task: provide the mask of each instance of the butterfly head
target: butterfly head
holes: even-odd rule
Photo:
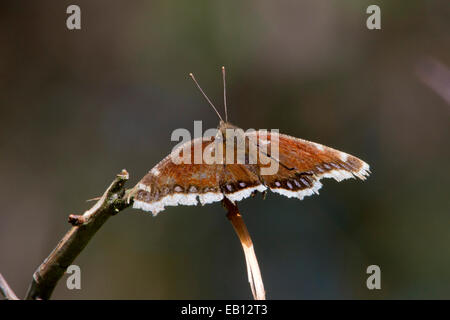
[[[226,137],[227,135],[227,129],[230,129],[235,130],[240,128],[228,122],[221,120],[219,124],[218,129],[221,133],[223,137]]]

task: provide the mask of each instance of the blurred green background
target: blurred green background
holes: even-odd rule
[[[267,199],[245,199],[240,206],[253,239],[269,299],[349,298],[354,299],[450,298],[450,276],[449,125],[450,7],[448,1],[311,1],[77,1],[2,1],[0,7],[0,165],[2,172],[0,222],[0,270],[19,296],[24,296],[33,272],[69,228],[67,218],[70,213],[81,213],[92,205],[84,200],[99,196],[122,167],[130,171],[130,188],[177,144],[169,140],[172,130],[182,127],[193,131],[193,120],[203,120],[204,129],[218,126],[218,119],[187,76],[193,71],[206,92],[220,106],[222,97],[220,66],[227,66],[229,114],[231,122],[243,128],[277,128],[284,133],[328,145],[359,157],[370,164],[373,173],[366,182],[325,180],[321,194],[300,201],[269,193]],[[244,257],[238,240],[219,203],[202,207],[170,207],[156,217],[130,208],[109,220],[75,262],[82,271],[82,290],[67,290],[64,276],[52,297],[60,299],[251,299]],[[82,30],[70,32],[66,27],[66,8],[70,3],[80,5]],[[366,7],[371,4],[380,5],[382,30],[373,31],[366,29]],[[371,291],[366,288],[366,267],[373,264],[381,266],[382,289]]]

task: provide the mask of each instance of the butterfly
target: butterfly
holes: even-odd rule
[[[218,115],[220,120],[217,136],[196,138],[181,145],[149,171],[132,190],[133,207],[156,215],[168,206],[206,204],[222,201],[225,197],[233,202],[242,200],[260,192],[265,194],[269,190],[287,197],[300,199],[318,193],[322,186],[321,178],[333,178],[338,181],[356,177],[364,181],[371,172],[368,164],[354,156],[320,144],[276,132],[263,130],[240,133],[240,138],[248,142],[241,150],[245,161],[226,161],[229,130],[240,129],[229,123],[226,100],[225,68],[222,66],[222,72],[224,91],[225,121],[199,85],[192,73],[191,77],[202,94]],[[174,161],[175,156],[186,154],[190,160],[193,160],[196,145],[203,153],[220,145],[225,151],[217,163],[195,163],[195,161],[188,161],[181,163]],[[277,155],[267,151],[266,146],[277,142]],[[264,170],[272,166],[278,169],[271,174],[264,174]],[[238,146],[234,146],[235,155],[239,154]],[[251,157],[251,150],[256,151],[256,156]]]

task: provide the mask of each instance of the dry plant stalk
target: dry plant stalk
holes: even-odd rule
[[[265,292],[261,274],[251,238],[247,228],[236,204],[235,204],[225,197],[223,203],[225,208],[228,210],[227,217],[232,224],[238,236],[244,251],[246,262],[248,277],[254,300],[266,300]]]

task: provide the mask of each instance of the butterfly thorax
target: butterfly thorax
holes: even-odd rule
[[[237,138],[242,139],[244,139],[244,131],[239,127],[232,124],[228,122],[222,121],[220,121],[218,128],[218,135],[220,135],[223,140],[224,141],[232,143],[233,140]]]

